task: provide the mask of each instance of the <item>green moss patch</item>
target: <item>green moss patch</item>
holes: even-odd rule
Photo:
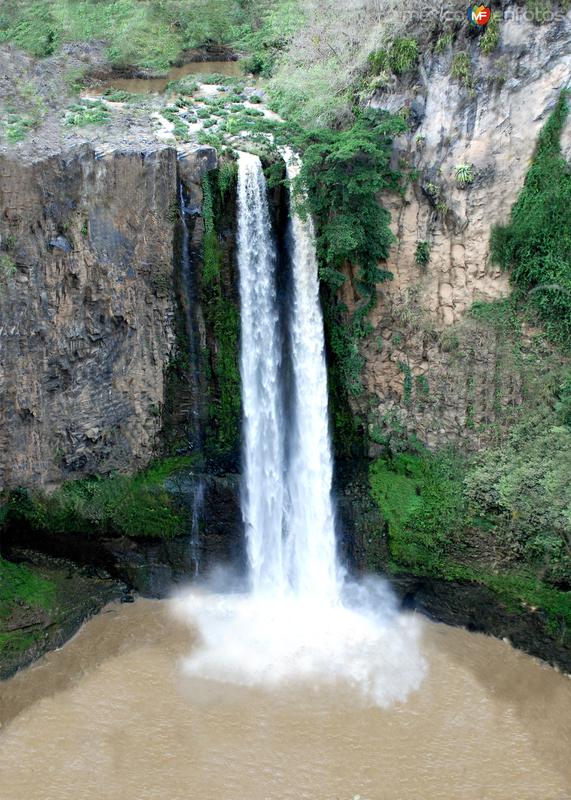
[[[207,447],[215,454],[230,453],[235,449],[239,440],[241,412],[241,384],[239,370],[239,312],[234,293],[233,280],[229,261],[221,240],[221,233],[229,206],[226,200],[234,195],[237,177],[236,163],[232,161],[222,161],[219,169],[206,174],[203,180],[203,209],[204,231],[203,267],[200,291],[206,322],[211,332],[211,338],[215,346],[205,356],[208,361],[206,366],[209,377],[209,418],[207,428]]]
[[[550,632],[565,637],[571,623],[571,592],[559,589],[553,576],[568,569],[562,538],[557,539],[562,544],[547,551],[543,546],[548,527],[525,531],[528,521],[524,512],[507,524],[511,511],[507,509],[505,514],[485,503],[474,504],[473,487],[481,478],[475,466],[450,453],[439,454],[401,455],[374,461],[370,467],[369,475],[371,495],[381,510],[388,526],[389,570],[395,573],[406,573],[454,581],[468,581],[487,586],[512,610],[538,610],[545,614]],[[491,495],[505,487],[507,478],[487,474],[483,484]],[[503,451],[486,454],[481,458],[495,461],[501,468]],[[544,537],[536,547],[526,548],[526,542],[535,541],[538,535]],[[524,489],[520,484],[515,496],[525,499]],[[518,483],[517,474],[511,479]]]
[[[37,492],[15,492],[8,501],[7,522],[23,522],[34,530],[75,535],[80,534],[101,534],[171,538],[186,532],[186,515],[175,505],[172,495],[165,487],[165,481],[181,470],[188,469],[192,464],[191,457],[174,457],[153,463],[148,469],[134,475],[115,475],[102,478],[70,481],[50,495]]]
[[[55,585],[48,580],[39,576],[36,572],[25,565],[12,563],[0,557],[0,618],[4,618],[18,605],[33,606],[48,610],[53,607],[55,600]]]

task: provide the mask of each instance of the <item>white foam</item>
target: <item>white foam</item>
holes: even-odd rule
[[[183,668],[187,675],[216,682],[273,689],[281,685],[299,684],[317,689],[342,683],[351,687],[366,701],[384,707],[406,699],[410,692],[418,689],[426,673],[426,664],[420,653],[421,621],[415,616],[396,612],[390,591],[381,581],[353,592],[353,601],[360,602],[360,607],[353,606],[351,598],[335,603],[293,595],[233,594],[223,595],[194,590],[178,597],[173,603],[177,614],[199,630],[199,641],[193,653],[184,661]]]

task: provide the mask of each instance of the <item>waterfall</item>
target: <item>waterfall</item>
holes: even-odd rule
[[[323,324],[319,301],[315,238],[311,219],[298,215],[292,195],[288,241],[289,297],[277,297],[278,267],[282,266],[273,236],[262,165],[258,156],[240,153],[238,176],[238,258],[241,310],[241,343],[240,362],[244,416],[242,504],[250,571],[250,592],[235,592],[230,577],[226,584],[227,593],[219,594],[220,579],[213,580],[214,593],[195,591],[181,598],[174,608],[199,629],[199,643],[184,665],[187,674],[203,680],[272,688],[283,682],[300,681],[314,688],[327,685],[337,694],[341,682],[382,707],[404,699],[421,684],[427,667],[418,649],[419,623],[412,616],[401,614],[391,589],[379,578],[368,578],[359,583],[348,580],[337,565],[334,512],[331,495],[332,460],[329,436]],[[292,152],[283,149],[288,177],[294,179],[298,166]]]
[[[205,488],[204,479],[199,476],[194,481],[192,488],[192,500],[191,523],[189,546],[189,555],[195,577],[199,575],[200,567],[201,543],[200,538],[200,526],[204,510]]]
[[[290,329],[294,384],[293,416],[291,430],[285,433],[290,436],[290,456],[286,481],[288,500],[286,519],[287,539],[293,580],[298,593],[337,600],[339,593],[334,517],[331,495],[332,463],[328,421],[327,377],[324,350],[323,322],[319,299],[318,269],[313,225],[310,217],[302,219],[295,209],[295,199],[290,189],[290,246],[292,273],[292,308]],[[298,172],[297,160],[287,148],[284,152],[289,185]]]
[[[238,188],[238,262],[240,281],[241,315],[241,368],[244,417],[244,474],[242,498],[242,511],[246,529],[253,590],[283,590],[285,586],[283,551],[283,484],[284,462],[283,432],[284,422],[280,399],[279,374],[280,358],[275,277],[277,261],[266,194],[266,185],[259,157],[241,152],[239,159]]]
[[[313,229],[310,219],[304,220],[293,210],[290,226],[290,254],[292,277],[292,303],[278,311],[276,299],[276,257],[262,165],[258,156],[242,153],[239,157],[238,190],[238,257],[241,303],[241,367],[244,414],[244,478],[242,504],[247,538],[253,590],[282,594],[286,591],[336,600],[338,595],[334,518],[331,499],[332,463],[329,440],[327,408],[327,380],[324,353],[323,324],[319,302],[317,267]],[[281,399],[284,387],[280,385],[280,313],[288,315],[293,380],[291,413],[286,417]],[[287,163],[288,177],[295,176],[295,159],[288,153]]]

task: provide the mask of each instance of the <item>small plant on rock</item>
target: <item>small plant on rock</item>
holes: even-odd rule
[[[454,38],[452,32],[448,32],[439,37],[434,48],[434,53],[441,56],[452,43]]]
[[[391,72],[396,75],[400,75],[408,71],[414,66],[418,59],[418,45],[415,39],[411,38],[397,38],[392,43],[389,48],[376,50],[370,53],[368,59],[371,70],[375,75],[380,75],[387,72]]]
[[[463,189],[474,182],[474,176],[472,166],[469,164],[462,163],[455,166],[455,178],[458,187]]]
[[[439,186],[431,182],[427,182],[423,187],[424,190],[431,200],[437,201],[440,196],[441,190]]]
[[[486,56],[491,54],[496,48],[499,42],[500,34],[500,20],[498,12],[494,12],[491,16],[484,33],[480,38],[479,45],[482,52]]]
[[[30,117],[23,115],[13,113],[9,113],[4,122],[4,126],[7,140],[12,144],[14,144],[24,140],[29,131],[34,128],[34,122]]]
[[[16,271],[16,264],[13,258],[7,253],[0,253],[0,282],[3,282],[12,276]]]
[[[430,260],[430,247],[427,241],[418,241],[416,246],[415,257],[415,261],[421,268],[425,269]]]
[[[473,80],[471,59],[467,52],[461,51],[454,55],[451,68],[451,76],[467,88],[470,89],[473,87]]]
[[[399,75],[411,69],[418,59],[418,45],[415,39],[411,38],[396,38],[390,49],[390,59],[392,71],[396,74]]]
[[[101,101],[82,100],[81,103],[77,103],[70,106],[66,114],[66,124],[79,127],[94,124],[102,124],[108,122],[110,116],[108,110]]]

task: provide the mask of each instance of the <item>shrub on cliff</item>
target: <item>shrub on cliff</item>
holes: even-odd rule
[[[299,137],[300,148],[303,152],[303,163],[300,175],[300,187],[306,199],[304,205],[317,223],[317,248],[321,277],[335,292],[344,282],[343,267],[347,262],[359,267],[357,287],[362,299],[348,325],[342,321],[337,309],[329,309],[326,315],[329,342],[337,359],[344,388],[353,394],[361,392],[360,375],[362,363],[356,340],[368,332],[366,316],[376,301],[376,285],[393,276],[378,265],[387,259],[394,237],[389,227],[390,215],[378,201],[378,194],[384,190],[398,188],[400,175],[391,169],[390,156],[393,136],[403,130],[405,125],[401,118],[388,115],[377,116],[361,115],[350,129],[343,131],[324,129],[314,130]]]
[[[38,492],[16,492],[9,498],[6,520],[8,524],[23,523],[36,530],[48,533],[82,534],[121,534],[129,536],[147,536],[168,538],[184,533],[186,526],[184,514],[174,506],[172,496],[164,487],[164,482],[177,471],[189,466],[189,459],[182,457],[156,462],[144,471],[134,475],[111,475],[103,478],[69,481],[49,495]]]
[[[562,93],[550,117],[540,134],[533,161],[518,199],[511,212],[508,225],[494,227],[491,236],[491,254],[493,261],[511,273],[510,277],[516,298],[537,312],[552,340],[562,345],[571,346],[571,168],[561,153],[560,137],[568,115],[567,93]]]
[[[164,69],[181,57],[184,49],[204,44],[224,44],[232,39],[236,22],[240,19],[241,9],[236,0],[96,0],[2,0],[0,15],[0,41],[9,41],[38,57],[49,56],[58,51],[62,43],[72,41],[107,40],[109,58],[116,63],[134,65],[156,69]]]

